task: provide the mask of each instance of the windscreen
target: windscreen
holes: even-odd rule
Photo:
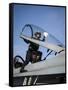
[[[21,34],[31,38],[31,37],[35,37],[35,33],[38,32],[42,33],[41,34],[41,39],[40,37],[41,41],[45,36],[45,41],[43,42],[46,42],[54,44],[59,46],[64,47],[64,45],[54,36],[48,32],[47,32],[45,28],[45,30],[38,26],[31,24],[27,24],[23,26],[25,27],[22,28],[22,30]]]

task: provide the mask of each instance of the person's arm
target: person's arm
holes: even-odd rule
[[[42,40],[39,41],[45,41],[45,37],[44,35]]]

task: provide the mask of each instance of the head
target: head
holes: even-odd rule
[[[35,38],[38,39],[42,38],[41,37],[41,33],[40,32],[36,32],[35,34]]]

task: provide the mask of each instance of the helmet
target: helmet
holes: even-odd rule
[[[38,35],[39,39],[41,37],[41,33],[40,32],[36,32],[35,34],[36,38]]]

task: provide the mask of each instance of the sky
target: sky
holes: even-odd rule
[[[13,26],[14,24],[13,29],[13,38],[14,38],[13,42],[14,46],[13,44],[14,51],[13,49],[14,56],[16,55],[20,55],[25,59],[26,52],[28,48],[28,45],[20,38],[20,34],[22,30],[22,28],[23,28],[25,24],[32,24],[36,25],[40,27],[54,36],[62,43],[65,45],[65,7],[61,7],[45,6],[38,6],[26,5],[14,4],[13,13],[14,14],[13,17]],[[44,51],[43,52],[43,57],[44,57],[46,53],[45,54],[45,49],[41,47],[40,50]]]

